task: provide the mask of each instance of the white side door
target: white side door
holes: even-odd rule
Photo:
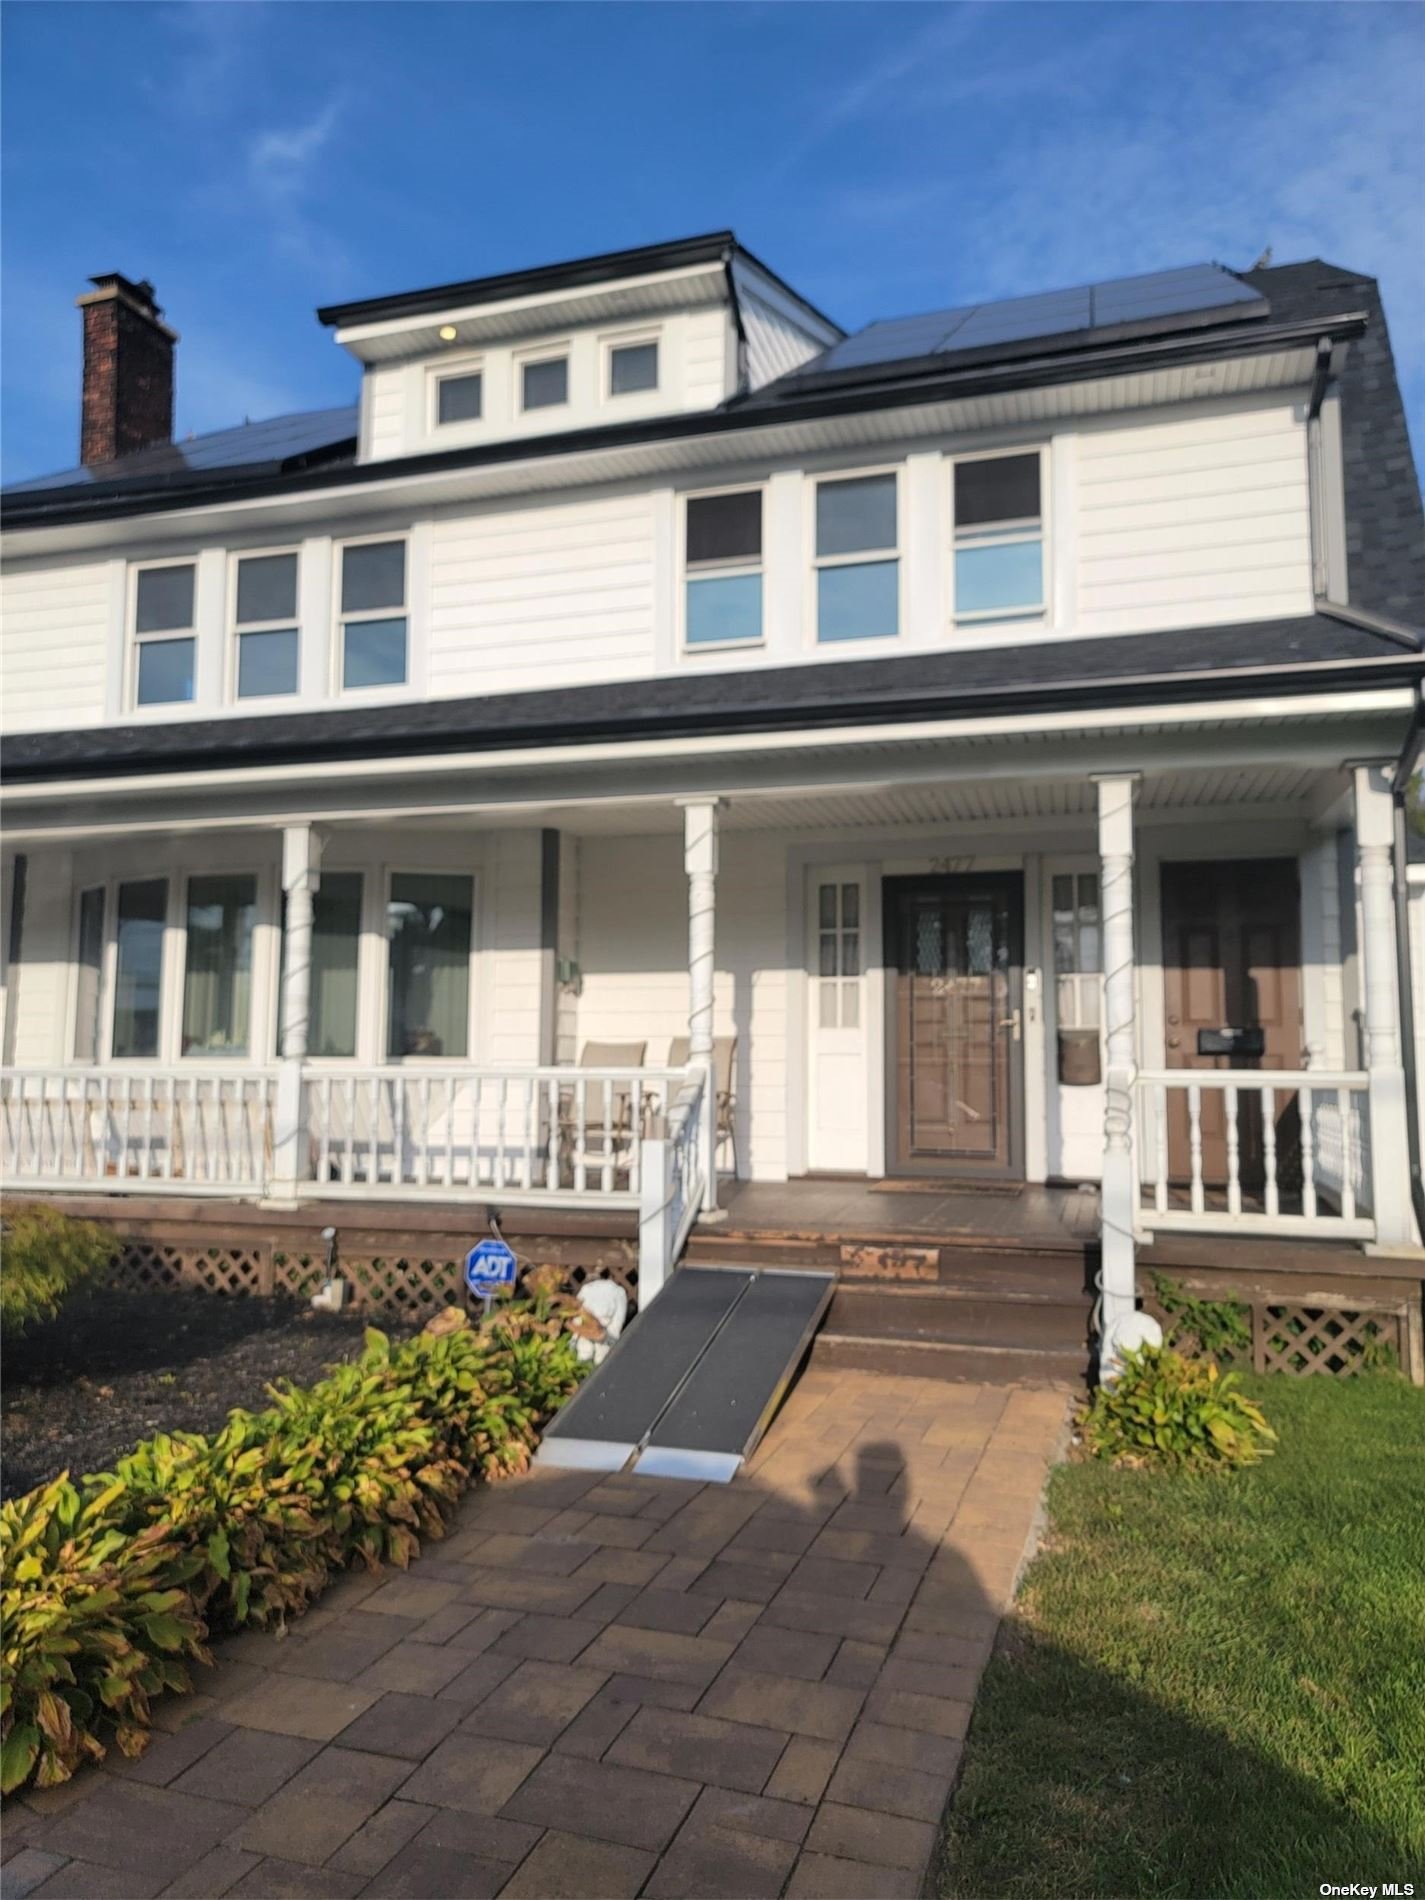
[[[867,929],[867,879],[864,867],[812,867],[808,873],[807,907],[808,1079],[808,1166],[812,1171],[864,1172],[868,1166],[867,1119],[867,1002],[864,970]]]

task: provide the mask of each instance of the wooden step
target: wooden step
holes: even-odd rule
[[[824,1333],[907,1342],[935,1342],[1055,1351],[1086,1350],[1090,1308],[1087,1300],[1010,1302],[988,1298],[964,1298],[937,1288],[916,1290],[854,1287],[843,1281],[837,1287],[823,1327]]]
[[[811,1363],[832,1368],[854,1369],[875,1374],[989,1384],[1025,1384],[1082,1392],[1087,1381],[1088,1359],[1085,1352],[1023,1350],[1013,1347],[937,1342],[894,1341],[822,1331],[813,1343]]]

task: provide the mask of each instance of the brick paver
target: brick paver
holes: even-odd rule
[[[68,1787],[9,1804],[5,1894],[136,1896],[408,1896],[412,1900],[795,1896],[807,1900],[918,1894],[957,1771],[976,1686],[1023,1557],[1066,1405],[1062,1394],[814,1370],[802,1377],[745,1476],[726,1488],[594,1473],[542,1473],[468,1497],[452,1534],[403,1575],[342,1578],[286,1639],[251,1633],[227,1641],[195,1697],[161,1704],[155,1741],[137,1764],[112,1758]]]

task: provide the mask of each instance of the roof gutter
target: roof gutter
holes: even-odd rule
[[[1412,718],[1391,782],[1393,809],[1393,853],[1397,975],[1408,1140],[1410,1192],[1418,1235],[1425,1241],[1425,1174],[1422,1170],[1422,1139],[1416,1033],[1416,999],[1414,993],[1409,912],[1407,795],[1425,747],[1425,689],[1418,687]]]

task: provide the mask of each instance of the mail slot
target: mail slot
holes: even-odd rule
[[[1225,1027],[1199,1029],[1197,1039],[1197,1053],[1201,1056],[1226,1056],[1242,1058],[1259,1058],[1265,1055],[1265,1033],[1262,1027]]]

